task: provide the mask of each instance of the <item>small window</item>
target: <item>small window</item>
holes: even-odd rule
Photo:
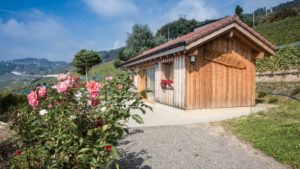
[[[164,66],[164,73],[166,80],[173,80],[173,63],[171,62],[169,63],[165,63]]]

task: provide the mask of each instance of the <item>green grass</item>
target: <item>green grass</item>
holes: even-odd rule
[[[295,168],[300,168],[300,103],[295,101],[286,100],[280,103],[278,107],[273,109],[266,112],[261,112],[248,116],[221,122],[221,123],[226,129],[230,130],[240,138],[249,142],[256,148],[261,150],[268,155],[273,157],[277,160],[284,163],[289,165]]]
[[[123,70],[115,68],[113,61],[109,61],[111,62],[107,62],[93,67],[89,72],[89,77],[96,80],[102,79],[103,77],[111,75],[112,76],[113,76],[121,72]]]
[[[290,43],[298,41],[300,41],[300,16],[295,16],[297,17],[292,17],[277,21],[269,23],[265,23],[257,26],[255,29],[257,31],[266,38],[270,41],[276,45],[281,45]]]

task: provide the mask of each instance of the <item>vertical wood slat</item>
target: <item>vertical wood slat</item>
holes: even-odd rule
[[[187,109],[219,107],[251,106],[255,104],[255,67],[255,63],[252,57],[252,53],[251,49],[243,44],[236,38],[226,39],[218,38],[194,50],[202,51],[197,56],[195,65],[192,65],[186,61],[186,95],[185,104]],[[225,53],[231,53],[234,57],[242,60],[246,65],[246,69],[240,69],[209,61],[203,58],[203,50],[208,49],[207,48]],[[192,51],[186,55],[190,55],[194,53],[194,51]]]
[[[184,99],[185,93],[184,95],[185,89],[185,59],[184,55],[175,55],[175,56],[159,60],[157,63],[155,74],[155,101],[172,106],[184,109]],[[163,64],[169,62],[173,62],[173,89],[162,89],[160,84],[162,79],[164,79],[163,72]],[[142,86],[142,84],[140,81],[139,84],[140,82]]]

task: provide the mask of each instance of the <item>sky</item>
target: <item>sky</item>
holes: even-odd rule
[[[54,61],[71,61],[75,53],[82,49],[87,49],[97,51],[115,49],[125,45],[128,34],[134,24],[148,24],[152,32],[156,32],[158,28],[166,23],[177,19],[181,16],[191,19],[194,18],[200,21],[208,19],[215,19],[229,15],[233,15],[235,6],[239,5],[243,7],[246,13],[260,7],[272,7],[288,0],[0,0],[0,60],[10,60],[27,57],[44,58]]]

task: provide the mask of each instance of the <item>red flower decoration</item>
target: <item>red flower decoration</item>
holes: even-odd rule
[[[167,86],[172,87],[173,81],[171,80],[161,80],[161,86],[162,88],[166,88],[169,87]]]
[[[103,148],[107,151],[112,151],[112,145],[108,145]]]
[[[20,150],[16,150],[15,153],[16,156],[18,156],[22,154],[22,151]]]

